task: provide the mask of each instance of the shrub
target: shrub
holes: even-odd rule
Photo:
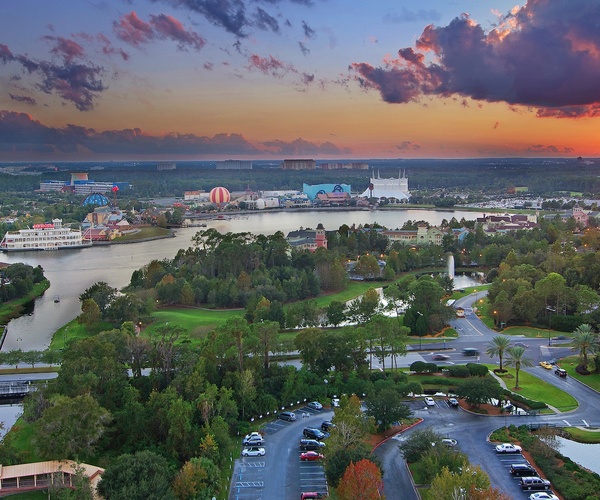
[[[542,402],[531,400],[509,390],[505,389],[504,394],[507,398],[514,402],[520,403],[531,409],[535,410],[539,410],[547,408],[546,404]]]
[[[482,377],[488,374],[488,368],[484,365],[473,363],[467,363],[466,367],[467,367],[471,376],[477,376]]]
[[[450,376],[462,378],[466,378],[470,376],[470,372],[468,368],[464,365],[455,365],[448,368],[448,369]]]
[[[425,363],[425,367],[424,367],[423,371],[429,373],[435,373],[439,371],[439,370],[438,366],[434,363]]]
[[[429,364],[423,361],[415,361],[410,365],[409,369],[414,372],[421,373],[425,371],[425,367]]]

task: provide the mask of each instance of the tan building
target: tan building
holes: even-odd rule
[[[285,159],[282,165],[282,170],[316,170],[316,164],[315,160],[311,159]]]
[[[383,234],[388,237],[391,243],[398,242],[415,245],[426,245],[428,244],[441,245],[443,237],[445,233],[437,227],[428,227],[424,224],[420,224],[416,230],[389,230],[383,231]]]

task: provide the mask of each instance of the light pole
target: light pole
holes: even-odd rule
[[[551,312],[549,320],[548,337],[548,345],[550,348],[551,344],[551,326],[552,312],[556,312],[557,311],[549,306],[547,306],[546,309]]]
[[[423,336],[419,335],[419,349],[421,352],[422,348],[422,337]],[[422,317],[424,316],[422,312],[416,311],[416,315],[417,314]]]

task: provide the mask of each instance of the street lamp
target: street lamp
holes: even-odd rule
[[[420,340],[419,346],[419,350],[422,350],[422,337],[423,336],[419,335],[419,342]],[[421,312],[417,311],[416,310],[416,314],[417,314],[422,317],[424,316]]]

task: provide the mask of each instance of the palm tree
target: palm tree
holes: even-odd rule
[[[499,369],[502,373],[503,369],[503,360],[504,354],[510,345],[510,339],[504,336],[498,335],[492,339],[492,342],[486,350],[487,355],[493,358],[493,357],[498,356],[499,358]]]
[[[574,335],[571,341],[571,350],[579,352],[581,364],[580,365],[584,371],[587,371],[588,359],[588,353],[593,354],[600,348],[598,336],[593,330],[592,326],[588,324],[582,324],[573,332]]]
[[[524,357],[524,355],[526,348],[517,346],[507,348],[507,353],[509,356],[506,362],[506,366],[515,366],[516,378],[515,389],[519,389],[519,372],[522,366],[525,367],[529,367],[533,366],[533,362],[531,358],[527,357]]]

